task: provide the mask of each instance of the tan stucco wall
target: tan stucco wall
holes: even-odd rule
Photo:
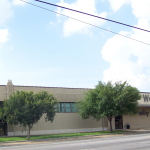
[[[103,130],[104,126],[105,130],[109,127],[109,123],[107,119],[108,118],[102,119],[99,121],[93,120],[92,118],[85,120],[81,119],[81,117],[76,113],[56,113],[56,115],[53,123],[47,122],[46,123],[43,116],[38,123],[33,126],[31,134],[41,134],[58,133],[77,132],[92,131],[96,131]],[[81,99],[83,98],[84,94],[88,89],[76,88],[60,88],[52,87],[22,86],[14,86],[10,80],[6,85],[1,85],[0,88],[0,101],[2,101],[7,98],[8,98],[11,93],[14,92],[23,90],[24,91],[32,91],[36,92],[43,91],[47,91],[52,94],[57,98],[58,102],[76,102]],[[142,115],[136,114],[138,115],[132,116],[123,116],[123,128],[125,128],[125,126],[128,122],[130,125],[131,129],[148,128],[149,128],[150,122],[150,116]],[[141,105],[148,105],[144,109],[148,112],[150,113],[150,93],[140,93],[142,95],[142,99],[137,102]],[[22,127],[18,126],[12,126],[8,125],[8,132],[12,135],[21,135]],[[115,128],[115,120],[113,117],[112,124],[114,130]],[[145,95],[148,97],[147,101],[143,100]],[[140,112],[143,108],[140,108],[139,111]]]
[[[126,125],[128,124],[130,125],[130,129],[135,129],[133,130],[140,129],[150,129],[150,109],[149,107],[143,107],[143,108],[139,108],[139,111],[137,112],[142,112],[143,109],[147,112],[149,112],[149,113],[148,117],[147,115],[139,115],[139,113],[135,115],[131,116],[129,115],[123,116],[123,129],[126,129]],[[112,127],[114,131],[115,129],[115,118],[113,118],[112,121]],[[108,129],[110,129],[110,126],[108,121]]]
[[[82,131],[84,132],[85,130],[83,129],[89,129],[94,128],[98,130],[96,131],[100,130],[98,128],[103,128],[104,126],[106,130],[107,126],[107,122],[106,120],[102,121],[103,120],[97,121],[92,119],[92,118],[84,120],[77,114],[79,113],[56,113],[53,123],[47,122],[45,122],[44,116],[42,117],[38,123],[34,125],[32,131],[42,131],[43,134],[45,132],[42,130],[49,131],[49,130],[53,133],[52,131],[59,130],[63,133],[63,130],[68,130],[66,131],[67,133],[69,129],[69,132]],[[27,91],[32,91],[36,92],[43,91],[47,91],[50,93],[51,93],[57,98],[58,102],[76,102],[81,99],[83,98],[84,94],[88,89],[84,89],[68,88],[57,88],[49,87],[51,88],[45,87],[39,87],[21,86],[14,86],[14,91],[22,91],[20,90]],[[15,127],[15,132],[23,130],[22,129],[22,128],[18,126],[19,127]],[[33,134],[37,134],[34,132],[33,132]],[[77,130],[75,130],[73,129],[77,129]],[[80,130],[78,130],[78,129],[82,129]],[[93,130],[88,130],[91,131]],[[20,134],[22,133],[17,133]],[[100,129],[102,130],[104,129]],[[12,132],[11,130],[10,132]],[[55,133],[57,133],[56,131]]]
[[[6,85],[1,85],[0,88],[0,101],[4,101],[5,98],[6,100]]]
[[[26,91],[32,91],[36,92],[43,91],[47,91],[55,96],[59,102],[76,102],[78,100],[82,99],[84,95],[84,93],[88,90],[86,89],[69,88],[61,88],[45,87],[39,87],[23,86],[14,86],[14,91],[18,91],[16,90],[21,91],[21,90]]]
[[[104,129],[104,126],[106,131],[107,127],[107,120],[105,119],[98,121],[92,119],[92,118],[85,120],[82,119],[78,114],[79,113],[56,113],[53,123],[47,122],[45,122],[44,116],[42,117],[38,123],[34,124],[34,125],[31,131],[31,134],[40,134],[59,133],[75,132],[94,131],[99,131]],[[0,91],[4,93],[5,93],[5,98],[10,96],[9,95],[13,92],[20,91],[31,91],[36,92],[43,91],[47,91],[52,94],[57,98],[58,102],[76,102],[81,99],[83,98],[84,94],[88,89],[74,88],[63,88],[47,87],[27,86],[13,86],[10,80],[5,87],[5,89],[2,89],[2,86],[0,86],[1,87]],[[22,131],[22,127],[18,126],[12,126],[8,125],[8,133],[11,135],[23,135]]]
[[[67,133],[90,132],[107,130],[107,120],[104,119],[104,120],[97,121],[91,118],[89,119],[84,120],[76,113],[57,113],[53,122],[45,122],[44,116],[42,117],[38,123],[34,124],[33,128],[31,130],[31,135],[46,134],[52,134]],[[18,126],[11,126],[9,130],[9,135],[27,135],[26,130],[22,132],[22,127]]]
[[[149,112],[149,113],[148,117],[147,115],[139,115],[139,114],[132,116],[123,116],[123,122],[125,126],[128,122],[130,124],[130,128],[133,129],[145,129],[149,128],[150,129],[150,108],[143,108],[139,108],[139,112],[142,112],[143,109],[147,112]]]
[[[34,124],[33,129],[32,127],[32,131],[41,130],[57,130],[62,129],[60,130],[67,129],[72,129],[89,128],[97,128],[102,127],[102,121],[97,121],[92,119],[92,118],[84,120],[76,113],[56,113],[56,115],[54,121],[52,123],[48,121],[49,122],[45,122],[44,116],[42,117],[38,123]],[[16,131],[20,131],[22,128],[18,126],[16,130]]]

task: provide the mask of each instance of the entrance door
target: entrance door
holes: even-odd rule
[[[0,120],[0,136],[5,135],[7,135],[7,123],[2,120]]]
[[[115,117],[115,129],[123,129],[123,120],[122,116],[119,116]]]

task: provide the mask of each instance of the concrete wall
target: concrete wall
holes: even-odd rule
[[[56,97],[59,102],[75,102],[83,98],[84,94],[88,89],[84,89],[70,88],[62,88],[46,87],[40,87],[24,86],[14,86],[14,92],[17,91],[32,91],[37,92],[42,91],[46,91],[54,95],[54,97]]]
[[[107,130],[108,127],[109,129],[109,123],[107,119],[107,118],[102,119],[99,121],[93,120],[92,118],[85,120],[84,120],[76,113],[56,113],[56,115],[53,123],[47,122],[46,123],[43,116],[38,123],[34,125],[31,131],[31,135],[44,134],[62,133],[81,132],[87,132],[98,131]],[[58,102],[76,102],[81,99],[83,98],[84,94],[88,89],[76,88],[59,88],[53,87],[21,86],[14,86],[10,80],[9,80],[7,84],[8,85],[1,85],[0,88],[0,101],[2,101],[7,98],[8,98],[11,93],[14,92],[23,90],[24,91],[32,91],[36,92],[43,91],[47,91],[52,94],[57,98]],[[138,115],[132,116],[123,116],[123,127],[125,130],[125,126],[128,122],[130,125],[131,129],[148,128],[149,128],[150,122],[150,116],[136,114]],[[139,108],[139,112],[143,111],[143,110],[150,113],[150,93],[141,93],[142,97],[138,102],[141,106],[142,105],[148,106],[146,107]],[[8,135],[26,135],[26,132],[22,132],[22,127],[18,126],[12,126],[8,125]],[[113,129],[115,129],[115,118],[113,118],[112,123]]]
[[[146,115],[142,114],[144,115],[139,115],[139,113],[137,115],[131,116],[123,116],[123,122],[124,124],[125,125],[128,123],[130,124],[130,128],[133,129],[147,129],[149,128],[150,130],[150,114],[148,115]],[[144,110],[144,111],[149,112],[150,112],[150,108],[146,108],[148,107],[144,108],[139,108],[139,112],[141,112]],[[124,126],[124,128],[126,127]]]
[[[62,133],[81,132],[85,132],[100,131],[107,130],[107,121],[106,119],[102,119],[99,121],[93,120],[92,118],[85,120],[82,119],[78,114],[79,113],[56,113],[53,123],[47,122],[45,122],[44,116],[42,117],[38,123],[34,125],[31,131],[31,135],[45,134]],[[88,89],[70,88],[63,88],[47,87],[27,86],[14,86],[11,81],[12,80],[9,80],[6,86],[0,86],[0,92],[3,93],[1,99],[8,98],[9,96],[12,92],[21,91],[32,91],[36,92],[43,91],[47,91],[52,94],[57,98],[58,102],[76,102],[81,99],[83,98],[84,94]],[[26,132],[22,132],[22,127],[18,126],[12,126],[8,125],[8,134],[9,136],[20,135],[24,135],[28,134]]]
[[[1,85],[0,88],[0,101],[4,101],[5,98],[6,100],[6,85]]]
[[[107,126],[103,126],[104,124],[102,121],[102,120],[97,122],[97,121],[92,119],[92,118],[84,120],[76,113],[56,113],[56,115],[54,120],[51,124],[51,122],[45,122],[44,116],[42,117],[38,123],[34,124],[34,125],[31,131],[31,135],[46,134],[53,134],[66,133],[70,133],[87,132],[100,131],[107,130]],[[24,131],[23,133],[22,131],[22,127],[18,126],[13,126],[15,127],[11,128],[13,130],[9,130],[8,134],[9,136],[18,135],[24,135],[28,134]],[[103,123],[103,125],[101,124]]]
[[[141,107],[143,108],[139,108],[138,112],[139,112],[138,114],[131,116],[129,115],[123,116],[123,129],[126,129],[126,125],[128,124],[130,125],[130,129],[134,130],[139,129],[150,129],[150,112],[150,108],[148,107]],[[114,131],[115,129],[115,118],[113,118],[112,121],[112,127]],[[148,112],[149,114],[147,115],[144,113],[143,114],[143,110],[145,112]],[[110,126],[108,121],[108,129],[110,129]]]

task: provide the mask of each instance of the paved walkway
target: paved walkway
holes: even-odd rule
[[[43,139],[33,140],[27,141],[29,140],[21,141],[12,141],[4,142],[0,142],[0,146],[13,145],[23,145],[27,144],[40,143],[55,142],[62,141],[80,140],[85,139],[97,138],[110,137],[119,136],[128,135],[139,134],[150,133],[150,129],[141,129],[137,130],[123,130],[121,131],[126,131],[128,132],[120,133],[113,133],[97,135],[91,135],[83,136],[71,137],[59,138]]]
[[[138,134],[145,133],[150,133],[150,128],[148,129],[141,129],[133,130],[127,129],[122,131],[128,131],[130,133],[138,133],[136,134],[140,133]]]

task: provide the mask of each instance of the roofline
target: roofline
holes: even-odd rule
[[[88,89],[86,90],[90,89],[89,90],[93,88],[76,88],[62,87],[53,87],[39,86],[24,86],[18,85],[14,85],[12,86],[19,87],[31,87],[44,88],[56,88],[69,89]]]
[[[18,85],[14,85],[12,86],[21,87],[31,87],[44,88],[56,88],[69,89],[87,89],[88,90],[89,89],[90,90],[95,88],[78,88],[64,87],[53,87],[39,86],[28,86]],[[141,93],[145,93],[150,94],[150,92],[139,92]],[[5,85],[0,85],[1,86],[7,86]]]
[[[142,93],[146,93],[150,94],[150,92],[139,92]]]

